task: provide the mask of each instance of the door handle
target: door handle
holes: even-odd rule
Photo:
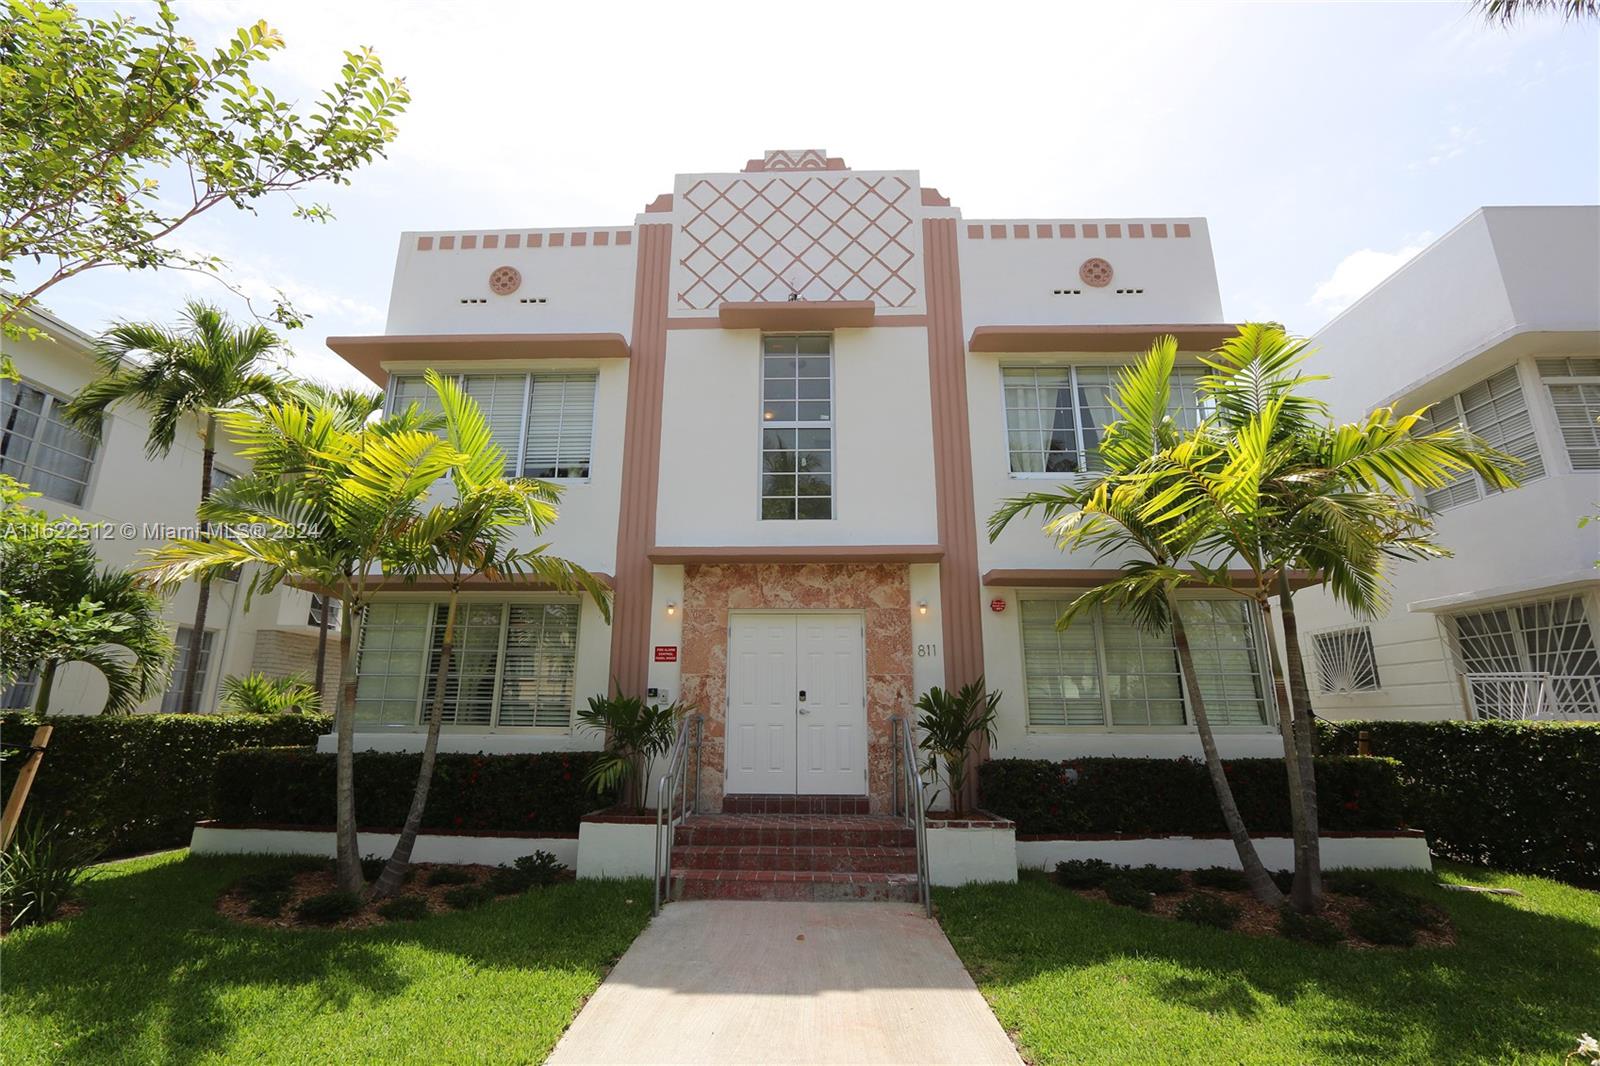
[[[802,706],[798,708],[798,713],[802,715],[807,715],[810,713],[810,709],[806,707]]]

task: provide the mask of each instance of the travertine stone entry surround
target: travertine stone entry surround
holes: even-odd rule
[[[897,714],[911,714],[914,699],[909,571],[905,564],[819,564],[685,565],[682,634],[681,696],[705,716],[702,797],[705,810],[721,811],[724,779],[728,623],[730,610],[818,610],[861,611],[865,613],[869,797],[873,813],[892,809],[893,772],[891,719]]]

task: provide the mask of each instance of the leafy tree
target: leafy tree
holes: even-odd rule
[[[1242,818],[1225,773],[1198,681],[1178,591],[1204,582],[1204,576],[1181,566],[1194,552],[1203,530],[1191,521],[1152,518],[1150,472],[1166,451],[1184,446],[1184,436],[1170,417],[1171,378],[1178,348],[1175,337],[1161,337],[1137,364],[1121,373],[1110,402],[1117,419],[1104,431],[1099,448],[1106,472],[1081,484],[1063,484],[1053,491],[1034,492],[1005,501],[988,521],[991,542],[1018,516],[1038,510],[1045,520],[1044,529],[1063,551],[1090,550],[1099,558],[1121,559],[1122,576],[1085,591],[1066,610],[1056,625],[1064,630],[1105,605],[1125,613],[1143,628],[1171,633],[1179,660],[1187,705],[1195,721],[1209,777],[1251,891],[1264,902],[1277,906],[1284,898],[1261,861]]]
[[[97,566],[89,527],[73,521],[57,521],[25,502],[38,496],[14,480],[0,474],[0,685],[37,673],[36,713],[47,711],[54,679],[62,664],[81,661],[97,669],[107,681],[108,693],[103,712],[125,713],[162,688],[171,656],[171,642],[166,633],[161,599],[126,570]]]
[[[467,582],[482,578],[499,581],[535,580],[558,591],[591,595],[609,622],[611,592],[583,567],[549,553],[544,543],[522,549],[516,541],[527,532],[540,537],[558,517],[559,487],[541,480],[505,478],[506,459],[477,403],[467,396],[457,383],[429,369],[424,376],[442,411],[444,437],[464,459],[447,474],[455,493],[449,501],[435,504],[399,533],[393,546],[392,569],[411,582],[420,577],[442,579],[448,593],[439,662],[435,670],[426,737],[412,802],[393,852],[372,890],[375,898],[387,897],[403,884],[430,790],[442,724],[460,593]]]
[[[113,326],[100,340],[97,352],[104,374],[88,384],[66,408],[66,416],[91,435],[98,437],[107,411],[127,402],[147,412],[150,426],[145,452],[152,458],[169,455],[181,425],[190,416],[197,421],[202,443],[200,503],[202,507],[212,494],[219,413],[276,397],[284,386],[284,378],[271,362],[279,351],[279,338],[259,323],[237,328],[218,308],[198,301],[187,303],[182,326],[176,329],[155,324],[123,322]],[[196,710],[199,662],[209,605],[211,576],[207,573],[200,582],[185,675],[177,710],[185,714]],[[209,536],[209,522],[200,516],[200,539]]]
[[[341,891],[360,892],[365,888],[356,836],[353,754],[356,684],[353,669],[353,625],[384,581],[383,574],[403,533],[420,519],[423,499],[467,457],[429,429],[430,422],[414,411],[352,429],[344,412],[328,405],[310,405],[292,398],[256,408],[223,410],[216,416],[253,466],[253,473],[220,489],[200,507],[203,518],[229,526],[227,536],[175,541],[156,551],[146,568],[164,587],[254,563],[247,588],[251,594],[269,591],[286,581],[319,589],[341,600],[340,698],[335,710],[337,879]]]
[[[409,98],[402,79],[385,78],[380,60],[369,48],[347,53],[337,78],[306,111],[252,80],[284,39],[264,21],[245,27],[209,55],[183,34],[167,0],[158,1],[151,20],[89,18],[61,0],[6,0],[0,12],[0,328],[8,336],[23,330],[15,317],[54,285],[90,269],[111,266],[127,269],[178,268],[219,276],[226,264],[173,244],[171,238],[182,225],[224,203],[253,212],[259,202],[321,183],[348,184],[354,171],[384,155]],[[284,326],[300,325],[300,315],[280,296],[273,316]],[[42,265],[42,277],[19,286],[16,269],[25,259]],[[321,221],[332,217],[325,205],[295,205],[296,217]]]

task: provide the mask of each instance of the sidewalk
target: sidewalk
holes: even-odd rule
[[[1020,1066],[1021,1060],[936,923],[905,903],[673,902],[637,939],[579,1015],[547,1061],[554,1066],[595,1063],[831,1063],[1002,1064]]]

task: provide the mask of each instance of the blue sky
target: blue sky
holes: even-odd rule
[[[221,0],[179,6],[184,27],[205,45],[260,17],[288,38],[260,78],[285,97],[305,99],[333,77],[343,48],[370,43],[414,94],[389,158],[357,174],[354,186],[320,192],[338,218],[324,227],[290,219],[288,202],[263,203],[256,215],[221,208],[180,230],[183,244],[228,257],[243,288],[262,295],[280,287],[314,318],[289,337],[298,371],[328,380],[359,381],[322,343],[327,335],[382,332],[398,233],[404,229],[625,224],[680,171],[735,169],[768,147],[823,147],[860,168],[916,168],[970,217],[1201,215],[1209,218],[1227,318],[1272,318],[1308,334],[1480,205],[1600,201],[1600,29],[1536,17],[1510,30],[1486,26],[1462,3],[968,4],[945,15],[882,4],[539,4]],[[193,275],[101,271],[67,281],[46,295],[46,307],[90,332],[117,318],[168,318],[189,294],[236,304],[226,290]],[[96,14],[137,5],[83,4]]]

